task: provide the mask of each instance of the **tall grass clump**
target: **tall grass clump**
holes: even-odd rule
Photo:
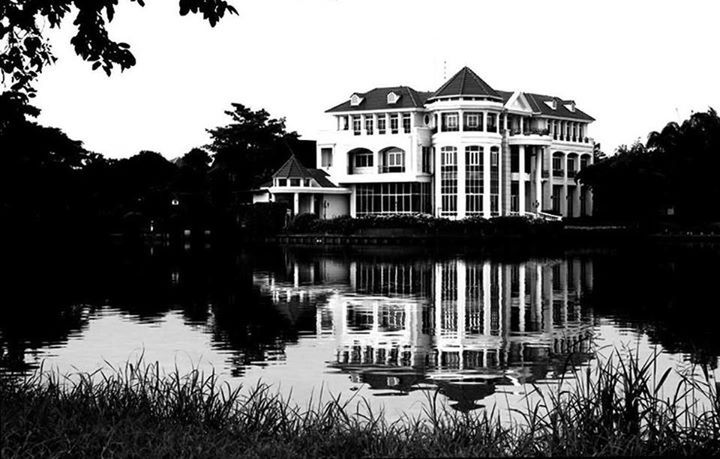
[[[40,371],[23,379],[4,377],[0,381],[2,457],[52,456],[221,457],[236,456],[301,457],[334,456],[503,456],[570,455],[717,455],[720,451],[720,401],[714,377],[706,368],[701,379],[685,373],[675,388],[664,390],[670,370],[658,373],[655,358],[642,363],[632,356],[621,357],[619,352],[594,368],[576,372],[573,377],[551,388],[535,386],[526,394],[526,407],[515,407],[516,421],[503,421],[498,407],[464,415],[449,409],[438,392],[428,395],[423,415],[390,422],[364,399],[347,400],[322,394],[302,407],[262,383],[250,389],[232,388],[213,374],[206,375],[198,371],[162,373],[158,364],[128,363],[122,368],[110,368],[90,374],[65,375]]]

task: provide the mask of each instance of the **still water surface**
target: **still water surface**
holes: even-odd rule
[[[532,257],[409,250],[354,252],[269,247],[234,253],[169,253],[156,249],[96,255],[75,259],[57,257],[20,269],[6,293],[0,325],[0,372],[31,371],[41,365],[65,372],[93,371],[107,364],[118,366],[142,356],[147,363],[157,361],[166,369],[214,371],[232,384],[255,385],[260,381],[271,384],[300,404],[331,394],[345,398],[359,394],[391,415],[419,414],[428,395],[439,391],[452,408],[466,412],[495,403],[519,406],[530,384],[550,387],[573,368],[593,365],[596,351],[606,354],[613,348],[631,349],[644,358],[660,351],[659,366],[682,370],[697,362],[716,368],[720,349],[713,318],[719,306],[716,294],[720,271],[720,250],[716,247],[653,247],[596,251],[572,251]]]

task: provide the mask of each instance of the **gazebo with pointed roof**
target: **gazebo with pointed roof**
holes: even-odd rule
[[[453,97],[479,97],[496,100],[502,102],[502,96],[481,78],[472,70],[466,66],[459,71],[428,98],[428,103],[438,99]]]

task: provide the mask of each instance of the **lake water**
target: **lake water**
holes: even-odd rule
[[[534,251],[532,257],[514,250],[495,253],[455,249],[383,248],[360,250],[260,247],[250,250],[171,250],[143,246],[134,250],[36,252],[20,258],[6,278],[0,315],[0,372],[29,372],[42,365],[65,372],[90,371],[143,357],[146,362],[158,362],[166,369],[214,371],[233,385],[253,386],[260,381],[270,384],[300,404],[333,394],[345,398],[360,395],[392,416],[419,414],[427,397],[439,391],[450,406],[464,412],[499,402],[512,406],[523,404],[528,385],[551,386],[572,369],[593,365],[596,353],[606,355],[617,348],[638,353],[642,359],[659,352],[658,367],[684,370],[698,363],[716,369],[720,352],[717,324],[720,247],[646,245],[599,250]]]

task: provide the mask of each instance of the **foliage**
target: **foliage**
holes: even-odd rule
[[[638,142],[630,147],[621,146],[614,155],[586,168],[579,173],[578,179],[593,188],[595,200],[595,214],[601,217],[639,218],[656,218],[671,208],[675,215],[683,219],[705,221],[720,219],[720,184],[714,174],[720,167],[720,118],[714,109],[710,109],[706,112],[695,113],[681,124],[670,122],[659,132],[649,134],[646,144]]]
[[[403,229],[408,230],[409,234],[423,234],[446,235],[466,234],[476,236],[525,236],[552,233],[562,228],[562,223],[535,220],[525,217],[499,217],[488,220],[479,217],[456,220],[434,217],[424,214],[375,215],[353,218],[346,216],[323,220],[312,214],[301,214],[296,217],[288,228],[290,232],[301,233],[359,234],[369,230],[380,229]]]
[[[291,143],[298,139],[298,133],[286,131],[284,118],[277,119],[271,118],[268,112],[262,109],[255,111],[239,103],[232,103],[233,109],[225,112],[233,121],[228,125],[208,130],[213,142],[206,147],[215,154],[212,175],[217,185],[232,189],[239,185],[245,189],[257,186],[270,177],[274,171],[286,161],[292,151]]]
[[[114,41],[109,37],[107,26],[113,19],[120,0],[98,0],[92,1],[70,0],[56,0],[49,2],[26,0],[5,0],[0,3],[0,43],[6,44],[6,48],[0,56],[0,69],[4,83],[14,91],[24,91],[32,98],[36,92],[29,86],[46,65],[55,62],[50,45],[44,35],[45,27],[54,28],[60,27],[63,20],[73,12],[75,16],[72,26],[77,30],[71,41],[77,55],[86,61],[92,62],[92,70],[101,68],[109,75],[116,64],[122,70],[132,67],[136,62],[128,44]],[[182,16],[191,13],[200,14],[213,26],[227,14],[237,14],[236,9],[224,0],[179,0],[179,11]],[[143,7],[145,0],[128,0]]]
[[[616,351],[617,360],[601,361],[594,370],[571,371],[572,379],[546,389],[535,385],[530,393],[540,400],[515,410],[523,422],[503,422],[496,408],[470,413],[453,412],[439,400],[437,392],[428,394],[423,415],[388,422],[382,411],[373,411],[368,401],[320,396],[303,408],[261,384],[248,390],[223,386],[217,374],[205,375],[197,370],[183,376],[176,370],[168,374],[160,373],[159,364],[146,365],[142,361],[89,374],[64,375],[39,372],[23,380],[0,379],[0,401],[2,409],[2,457],[36,456],[255,457],[391,456],[396,457],[476,456],[518,456],[717,455],[720,451],[720,403],[716,383],[705,367],[705,379],[684,374],[667,399],[662,392],[670,370],[659,372],[654,357],[644,362]],[[697,399],[708,399],[708,407],[698,406]]]

